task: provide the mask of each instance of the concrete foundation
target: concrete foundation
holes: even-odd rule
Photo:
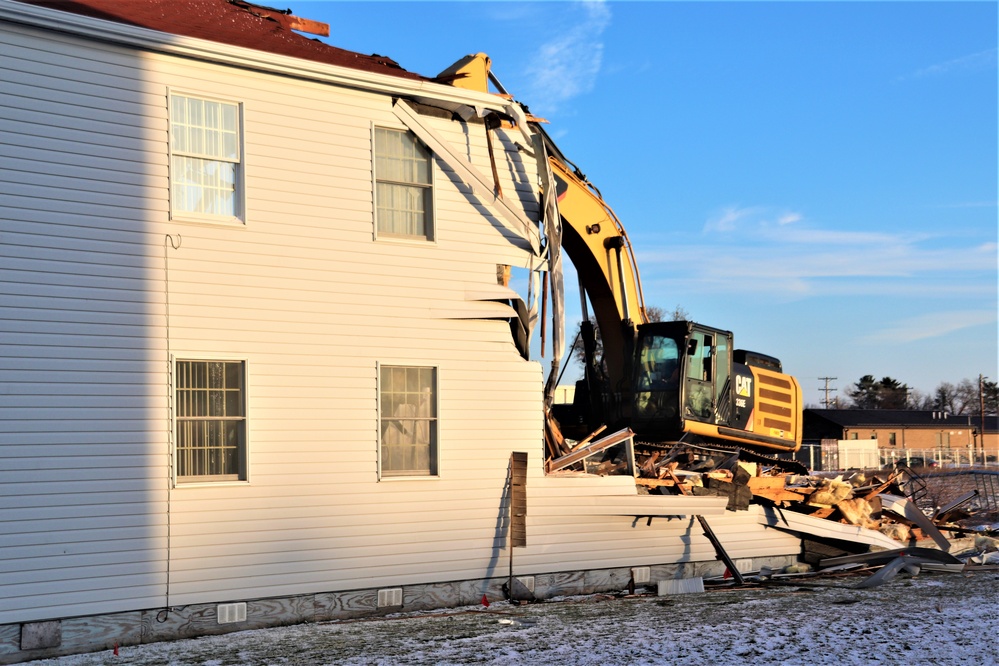
[[[402,606],[378,607],[378,589],[366,589],[251,600],[220,600],[214,603],[145,610],[105,615],[55,619],[21,624],[0,625],[0,664],[12,664],[37,659],[114,649],[115,645],[127,646],[269,627],[316,622],[327,622],[401,612],[427,610],[480,604],[484,594],[490,602],[503,601],[506,577],[403,586]],[[609,569],[534,574],[534,595],[539,601],[564,596],[623,591],[629,587],[631,568]],[[720,562],[689,562],[651,566],[651,579],[646,587],[654,593],[660,580],[722,575],[725,566]],[[794,563],[795,557],[781,556],[735,561],[741,571],[757,570],[764,565],[777,568]],[[246,602],[246,621],[220,624],[218,620],[218,604]],[[518,571],[519,577],[532,575]]]

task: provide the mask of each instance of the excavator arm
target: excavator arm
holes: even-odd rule
[[[606,360],[626,358],[633,350],[637,326],[648,322],[637,264],[626,232],[613,212],[595,190],[553,153],[549,158],[556,185],[559,212],[562,218],[562,248],[576,268],[581,290],[587,295],[583,299],[584,319],[588,319],[585,312],[587,297],[600,331]],[[610,384],[616,386],[626,379],[626,367],[615,361],[605,364]]]

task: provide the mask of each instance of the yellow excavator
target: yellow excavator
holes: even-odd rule
[[[732,332],[687,321],[652,322],[647,315],[636,261],[625,229],[601,195],[546,136],[546,146],[556,186],[558,208],[562,221],[562,248],[575,266],[580,280],[583,320],[580,334],[585,356],[584,378],[578,382],[572,405],[554,405],[553,413],[565,435],[575,438],[601,425],[630,427],[641,440],[652,442],[677,441],[695,435],[703,440],[756,449],[795,451],[801,446],[801,389],[795,378],[783,373],[780,361],[770,356],[734,348]],[[589,317],[587,300],[592,307],[603,346],[603,364],[597,360],[595,333]]]
[[[647,314],[637,265],[626,231],[598,191],[562,153],[536,120],[527,116],[525,106],[513,104],[510,109],[529,126],[532,143],[539,135],[552,172],[562,226],[561,246],[575,266],[580,282],[583,319],[580,335],[585,355],[584,379],[578,381],[573,404],[553,405],[551,413],[564,435],[579,440],[603,425],[613,430],[628,426],[646,443],[707,442],[748,449],[791,452],[801,448],[802,402],[800,386],[794,377],[783,373],[780,361],[770,356],[734,348],[732,332],[687,321],[651,322]],[[512,100],[490,71],[490,59],[482,53],[466,57],[438,76],[439,82],[488,93],[491,81],[505,98]],[[602,363],[596,357],[596,337],[586,303],[590,303],[603,345]]]

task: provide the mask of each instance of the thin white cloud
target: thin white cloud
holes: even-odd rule
[[[704,224],[704,232],[725,232],[735,230],[739,224],[756,216],[761,209],[757,208],[740,208],[732,206],[725,208],[719,213],[711,218]]]
[[[998,317],[996,311],[978,310],[963,310],[926,313],[922,315],[897,322],[892,326],[861,337],[859,342],[868,343],[903,343],[945,336],[966,328],[996,323]]]
[[[943,76],[955,73],[973,71],[982,71],[988,69],[995,69],[997,64],[997,48],[986,49],[986,50],[970,54],[922,68],[900,78],[902,80],[908,80],[936,76]]]
[[[959,247],[927,234],[898,234],[878,232],[822,230],[790,222],[780,225],[782,219],[800,220],[797,214],[769,215],[756,208],[730,208],[711,219],[704,229],[712,234],[708,243],[659,244],[635,239],[638,262],[647,281],[700,292],[749,293],[791,299],[817,295],[868,295],[873,291],[881,295],[955,297],[959,295],[981,297],[995,292],[985,281],[960,279],[977,273],[995,274],[998,265],[996,243]]]
[[[587,1],[563,6],[566,11],[572,12],[573,23],[556,31],[557,36],[539,47],[527,72],[529,89],[524,99],[535,113],[548,114],[555,112],[562,104],[593,89],[602,64],[604,46],[602,38],[605,30],[610,23],[611,13],[608,5],[601,1]]]
[[[804,219],[802,214],[794,211],[778,210],[770,207],[760,206],[746,207],[728,206],[708,219],[705,223],[703,229],[705,233],[726,232],[734,231],[738,228],[753,227],[763,229],[776,225],[781,227],[798,222]]]

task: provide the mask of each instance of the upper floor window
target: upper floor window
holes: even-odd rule
[[[240,192],[241,172],[239,104],[206,99],[177,94],[170,96],[171,208],[172,216],[210,216],[230,218],[240,218]]]
[[[432,153],[415,135],[407,131],[379,128],[374,129],[375,174],[376,228],[378,235],[385,236],[434,240],[433,218]]]
[[[394,366],[382,365],[379,374],[381,454],[380,459],[381,476],[434,476],[438,474],[437,454],[437,384],[436,369],[432,367]]]
[[[245,362],[240,361],[178,360],[176,364],[176,467],[178,480],[186,482],[197,481],[246,480]]]

